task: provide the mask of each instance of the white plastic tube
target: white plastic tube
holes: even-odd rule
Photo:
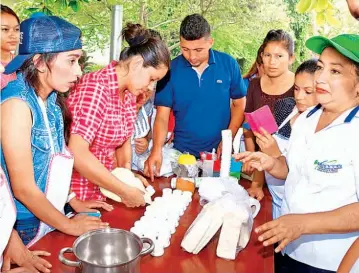
[[[231,158],[232,150],[232,134],[231,130],[222,130],[222,151],[221,162],[220,177],[229,177],[230,171]]]

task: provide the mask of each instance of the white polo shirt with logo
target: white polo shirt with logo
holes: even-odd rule
[[[294,124],[288,147],[287,160],[289,171],[285,184],[285,190],[282,208],[282,215],[293,213],[309,213],[330,211],[358,201],[359,195],[359,107],[352,108],[345,112],[327,127],[315,133],[319,119],[323,110],[321,106],[317,106],[300,115]],[[329,270],[336,271],[347,250],[359,235],[359,232],[344,234],[326,234],[304,235],[288,245],[284,251],[287,255],[296,260],[314,267]]]

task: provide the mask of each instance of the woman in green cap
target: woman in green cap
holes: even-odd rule
[[[281,212],[282,216],[255,229],[260,241],[266,246],[279,243],[276,252],[282,251],[284,256],[279,272],[301,273],[306,272],[317,273],[336,272],[343,257],[351,245],[359,237],[359,145],[357,139],[359,131],[359,35],[344,34],[331,39],[318,36],[310,38],[306,43],[308,48],[320,55],[315,76],[315,89],[318,105],[308,110],[299,116],[293,127],[288,150],[286,157],[282,156],[275,158],[260,152],[246,152],[235,156],[239,160],[249,163],[251,167],[260,171],[265,170],[275,177],[281,179],[286,179],[285,186],[285,192]]]

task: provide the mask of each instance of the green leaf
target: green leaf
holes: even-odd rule
[[[53,12],[45,6],[44,6],[42,10],[42,12],[49,16],[52,16],[53,14]]]
[[[78,12],[79,10],[79,5],[78,1],[74,0],[70,0],[69,5],[72,9],[74,12]]]
[[[305,12],[310,10],[313,4],[312,5],[313,0],[300,0],[296,7],[297,12],[300,13],[305,13]]]
[[[62,7],[63,9],[67,7],[68,3],[67,4],[67,0],[58,0],[58,2],[60,2],[61,9]]]
[[[33,8],[28,8],[25,10],[29,12],[32,13],[36,12],[40,10],[41,9],[37,8],[31,7]]]
[[[325,14],[323,12],[321,13],[317,13],[316,18],[316,22],[318,26],[321,26],[325,24],[326,20]]]

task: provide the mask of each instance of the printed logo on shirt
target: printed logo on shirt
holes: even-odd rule
[[[315,167],[315,170],[317,170],[321,172],[330,173],[337,173],[338,171],[339,170],[343,168],[342,164],[338,164],[336,160],[329,161],[327,160],[321,162],[317,160],[316,159],[314,163]]]
[[[215,82],[219,83],[222,83],[222,80],[218,80]]]

